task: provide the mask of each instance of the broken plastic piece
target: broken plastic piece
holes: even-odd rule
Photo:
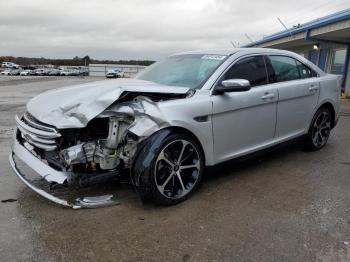
[[[120,202],[113,199],[113,195],[104,195],[100,196],[90,197],[79,198],[75,200],[73,208],[79,208],[77,207],[84,208],[93,208],[110,206],[114,205],[118,205],[121,203]]]
[[[108,195],[93,197],[86,197],[77,199],[72,203],[64,199],[59,198],[56,196],[47,192],[40,188],[34,185],[28,180],[25,177],[16,166],[14,159],[14,153],[9,154],[9,161],[12,167],[19,179],[31,189],[37,193],[45,198],[50,200],[58,204],[66,207],[70,207],[74,209],[89,208],[94,208],[120,204],[121,203],[113,199],[113,195]]]

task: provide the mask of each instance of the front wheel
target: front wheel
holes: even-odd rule
[[[189,136],[182,134],[171,134],[162,139],[157,143],[153,140],[160,136],[156,134],[154,138],[145,146],[146,150],[142,150],[137,158],[133,174],[137,174],[139,183],[138,191],[143,199],[149,199],[159,204],[168,205],[176,204],[183,201],[189,197],[198,186],[202,177],[204,166],[204,159],[200,148],[195,140]],[[143,163],[142,167],[136,163]],[[146,161],[149,164],[145,165]]]
[[[312,121],[307,135],[305,139],[305,143],[306,149],[310,150],[311,151],[316,151],[324,147],[326,144],[330,135],[331,128],[332,122],[332,116],[330,112],[327,108],[320,108],[316,113]]]

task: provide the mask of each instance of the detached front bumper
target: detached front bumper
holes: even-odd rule
[[[69,173],[65,172],[58,171],[52,168],[46,164],[32,153],[20,143],[15,134],[15,136],[13,140],[13,153],[10,155],[15,155],[18,157],[32,169],[42,177],[50,183],[53,183],[62,184],[66,183],[69,177]]]
[[[15,159],[15,155],[17,157],[38,174],[42,178],[40,179],[45,179],[47,183],[52,184],[66,184],[70,176],[70,172],[63,172],[53,169],[32,153],[18,141],[17,136],[17,129],[13,140],[13,149],[9,156],[9,161],[12,168],[15,173],[20,180],[27,186],[35,192],[47,199],[65,207],[70,207],[74,209],[87,208],[93,208],[97,207],[108,206],[117,203],[112,199],[114,195],[107,195],[96,197],[90,197],[78,198],[71,201],[59,198],[48,192],[38,186],[34,185],[30,179],[26,178],[25,174],[23,174],[17,166]]]
[[[15,155],[44,179],[49,183],[55,183],[62,184],[66,182],[68,178],[68,174],[64,172],[60,172],[50,167],[34,155],[18,141],[16,135],[17,131],[16,130],[13,142],[13,150],[9,157],[9,161],[12,168],[15,173],[20,180],[31,189],[43,197],[56,203],[64,206],[76,208],[82,207],[72,204],[67,201],[54,196],[43,190],[33,185],[17,167],[14,157]]]

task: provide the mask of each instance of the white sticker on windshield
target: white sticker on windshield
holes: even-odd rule
[[[221,55],[205,55],[200,58],[202,59],[217,60],[222,60],[227,56]]]

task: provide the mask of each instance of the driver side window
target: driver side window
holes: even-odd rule
[[[232,79],[244,79],[249,80],[252,87],[262,85],[268,84],[264,60],[263,56],[252,56],[250,57],[244,58],[235,63],[226,73],[223,80]]]

